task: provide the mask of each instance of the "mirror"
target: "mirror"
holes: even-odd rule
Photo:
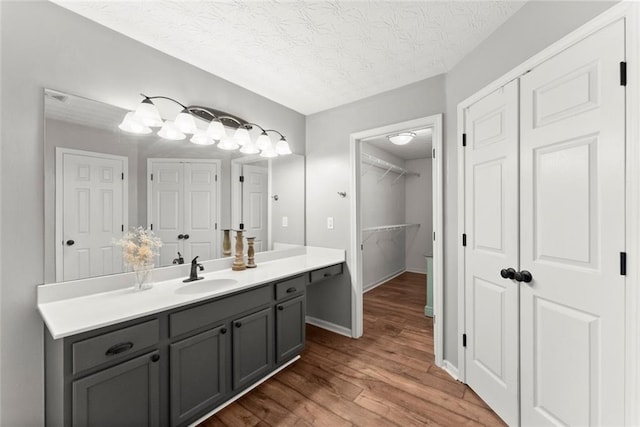
[[[222,257],[222,229],[239,229],[242,219],[252,226],[245,235],[266,231],[265,239],[256,250],[270,250],[275,243],[304,244],[304,157],[297,155],[281,156],[273,159],[245,158],[241,153],[225,151],[213,146],[195,145],[187,139],[180,141],[165,140],[155,134],[135,135],[121,131],[118,126],[127,112],[119,107],[45,88],[44,98],[45,258],[45,282],[72,280],[130,271],[122,262],[122,249],[113,243],[134,227],[150,228],[164,243],[154,264],[158,268],[178,261],[178,251],[187,264],[196,255],[202,260]],[[266,189],[258,206],[256,191],[246,191],[246,203],[253,203],[250,209],[244,207],[243,183],[232,184],[232,170],[240,165],[253,163],[266,173],[263,184]],[[232,220],[232,203],[236,203],[237,222]],[[197,119],[199,128],[206,128],[206,121]],[[278,204],[283,194],[287,203]],[[243,216],[242,212],[252,212],[252,216]],[[279,219],[277,225],[270,218]]]

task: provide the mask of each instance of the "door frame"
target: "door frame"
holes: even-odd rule
[[[640,216],[640,120],[640,84],[637,71],[640,60],[640,5],[629,0],[623,0],[593,19],[508,72],[458,104],[457,109],[457,141],[461,142],[464,132],[464,117],[466,108],[550,58],[617,20],[625,19],[625,52],[628,68],[635,71],[628,74],[626,97],[626,240],[627,264],[626,284],[625,367],[626,377],[630,379],[625,383],[625,422],[629,425],[640,425],[640,409],[637,404],[640,393],[640,315],[637,311],[640,306],[640,268],[640,224],[637,220]],[[458,363],[457,372],[453,372],[459,381],[466,382],[464,357],[466,349],[462,344],[462,335],[465,331],[465,292],[464,281],[465,251],[462,245],[461,237],[464,232],[465,208],[465,176],[464,171],[465,153],[461,143],[457,143],[458,169],[457,221],[458,233]]]
[[[366,138],[420,128],[432,128],[432,146],[436,155],[432,159],[432,168],[433,228],[436,238],[433,243],[434,345],[437,366],[441,365],[443,361],[443,322],[434,319],[443,319],[443,267],[444,263],[443,202],[443,184],[442,113],[429,116],[353,133],[350,136],[350,154],[351,174],[350,191],[353,196],[350,200],[350,251],[349,262],[353,294],[351,311],[352,337],[357,339],[363,335],[363,313],[362,252],[360,248],[362,240],[361,203],[361,159],[361,152],[360,141]]]
[[[220,258],[222,255],[222,242],[220,238],[221,228],[221,203],[222,199],[221,190],[221,183],[222,179],[221,164],[222,163],[220,159],[204,159],[182,158],[147,158],[146,183],[147,181],[147,215],[146,213],[147,221],[146,227],[148,228],[152,220],[152,189],[151,172],[153,163],[195,163],[216,164],[217,168],[216,190],[217,194],[216,212],[217,220],[217,226],[215,230],[215,238],[218,243],[216,250],[217,254],[216,258]]]
[[[124,179],[122,180],[123,186],[122,200],[123,220],[124,229],[127,230],[129,225],[128,195],[129,183],[128,157],[104,153],[60,147],[55,147],[56,156],[55,173],[55,260],[55,274],[57,282],[63,281],[63,246],[58,243],[64,239],[63,230],[64,197],[63,190],[64,179],[63,166],[63,158],[65,154],[99,158],[122,161],[123,165]]]

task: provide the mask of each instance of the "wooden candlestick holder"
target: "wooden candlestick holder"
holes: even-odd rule
[[[228,257],[232,255],[231,248],[230,231],[232,231],[228,229],[224,229],[223,232],[223,257]]]
[[[247,237],[248,253],[248,258],[246,267],[249,268],[256,268],[257,266],[255,263],[255,254],[254,245],[255,237]]]
[[[244,249],[243,244],[243,231],[237,229],[236,234],[235,258],[232,266],[232,271],[241,271],[246,269],[246,266],[244,262],[244,252],[243,254]]]

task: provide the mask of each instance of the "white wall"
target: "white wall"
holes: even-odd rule
[[[349,191],[351,169],[349,139],[351,133],[441,113],[445,110],[444,76],[441,75],[329,110],[308,116],[306,120],[307,147],[307,194],[307,244],[335,248],[347,249],[347,259],[351,258],[350,249],[349,198],[354,196],[349,193],[345,199],[337,195],[337,191]],[[348,270],[341,278],[309,287],[307,304],[309,315],[349,328],[351,327],[351,305],[352,289]],[[326,218],[332,216],[335,220],[335,228],[327,231]]]
[[[616,2],[582,1],[529,1],[516,13],[446,74],[446,113],[444,117],[445,131],[444,149],[445,177],[444,187],[445,195],[445,262],[444,281],[445,285],[444,302],[444,358],[454,365],[458,365],[457,347],[459,338],[458,333],[457,252],[462,230],[457,230],[457,150],[460,143],[456,137],[457,121],[457,104],[535,54],[613,5]]]
[[[44,218],[43,126],[44,116],[43,88],[48,87],[129,109],[140,101],[139,92],[171,96],[189,104],[209,105],[279,130],[294,142],[292,151],[304,154],[305,120],[302,115],[196,68],[156,51],[48,2],[15,2],[1,1],[0,5],[1,107],[0,203],[3,208],[1,212],[0,273],[0,337],[1,413],[0,426],[42,426],[44,421],[43,324],[36,310],[36,285],[42,284],[44,275]]]
[[[405,223],[405,177],[397,179],[399,175],[395,173],[385,174],[387,170],[376,167],[370,167],[363,163],[362,168],[364,172],[361,177],[361,197],[362,227],[364,228]],[[366,290],[405,270],[405,230],[390,230],[372,233],[365,233],[366,240],[364,246],[362,257],[363,267],[363,289]],[[361,148],[362,152],[367,153],[404,168],[405,161],[363,141]]]
[[[406,223],[413,224],[419,224],[419,227],[412,227],[406,230],[406,258],[405,269],[414,272],[426,273],[426,262],[424,255],[433,255],[433,221],[432,208],[433,204],[432,189],[432,158],[406,160],[405,169],[420,173],[420,176],[408,176],[405,181],[406,193],[405,205]]]

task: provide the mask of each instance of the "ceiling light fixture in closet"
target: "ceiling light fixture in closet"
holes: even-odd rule
[[[283,134],[273,129],[265,129],[261,126],[225,112],[207,107],[197,106],[187,106],[171,98],[163,96],[148,96],[141,94],[144,98],[135,111],[127,112],[119,128],[124,131],[137,134],[148,134],[152,132],[152,127],[162,127],[157,133],[162,138],[176,141],[185,139],[187,134],[193,135],[189,141],[198,145],[212,145],[216,144],[218,148],[229,151],[239,149],[242,154],[259,154],[263,157],[273,157],[292,153],[289,144]],[[166,99],[179,105],[181,110],[174,120],[163,120],[157,107],[152,99]],[[206,130],[198,129],[195,117],[209,123]],[[261,132],[254,143],[251,138],[249,131],[255,128]],[[275,145],[271,140],[268,133],[276,133],[281,137]],[[227,135],[225,127],[235,129],[233,137]]]
[[[416,134],[412,132],[403,132],[396,134],[392,135],[388,135],[387,137],[390,142],[396,145],[403,145],[407,144],[412,141]]]

